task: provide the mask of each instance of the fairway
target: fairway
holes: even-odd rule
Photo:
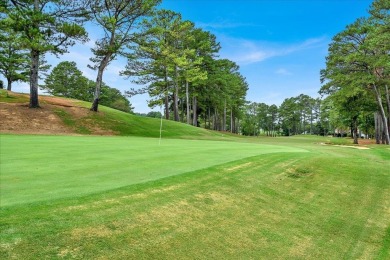
[[[152,138],[130,137],[63,136],[27,136],[1,135],[1,148],[0,152],[1,162],[1,177],[0,181],[2,206],[51,200],[69,197],[75,197],[114,189],[125,186],[159,179],[202,169],[221,164],[263,154],[276,153],[308,152],[304,149],[284,146],[265,144],[212,141],[203,141],[164,139],[160,143],[158,139]]]

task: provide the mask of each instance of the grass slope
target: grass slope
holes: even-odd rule
[[[160,135],[160,128],[161,120],[155,118],[143,117],[134,115],[100,105],[98,113],[90,111],[91,103],[77,100],[57,97],[40,96],[41,109],[36,110],[50,110],[53,115],[61,119],[65,126],[69,127],[74,133],[81,134],[95,134],[102,135],[107,134],[125,136],[153,137],[158,138]],[[196,139],[229,140],[231,136],[228,133],[224,134],[217,132],[195,127],[182,123],[167,120],[163,120],[162,127],[162,137],[168,138]],[[0,90],[0,104],[4,103],[17,103],[22,104],[26,107],[29,101],[28,95]],[[18,116],[18,110],[15,110],[12,116]],[[96,132],[96,128],[101,129],[101,131]],[[15,109],[20,109],[20,107],[12,107]]]
[[[159,168],[164,178],[129,185],[88,195],[70,194],[44,201],[40,199],[32,203],[17,204],[18,191],[14,191],[8,199],[9,205],[3,206],[0,220],[1,236],[0,250],[2,259],[60,259],[64,258],[85,259],[311,259],[390,259],[390,150],[383,146],[374,146],[367,150],[359,150],[347,147],[327,146],[316,144],[327,140],[310,137],[246,139],[254,144],[207,142],[170,140],[158,147],[156,139],[77,137],[42,137],[42,145],[39,149],[47,154],[54,153],[53,157],[45,162],[47,168],[55,167],[57,173],[66,171],[65,159],[57,156],[59,152],[52,149],[57,142],[77,148],[99,145],[109,147],[104,156],[108,160],[124,159],[120,154],[131,151],[131,145],[145,144],[145,149],[140,145],[134,155],[152,164],[150,169]],[[169,148],[165,152],[171,155],[167,157],[174,166],[173,171],[192,161],[180,161],[191,153],[198,164],[207,163],[207,158],[184,150],[185,146],[191,146],[194,151],[205,152],[215,160],[229,148],[242,149],[229,159],[210,164],[206,167],[181,169],[182,174],[171,176],[164,174],[164,166],[153,163],[162,159],[157,154],[165,144]],[[1,136],[20,149],[35,144],[32,137]],[[92,156],[86,161],[92,171],[99,171],[101,158]],[[35,186],[47,182],[55,185],[48,174],[43,170],[41,176],[35,176]],[[2,164],[13,158],[18,164],[25,160],[41,160],[38,155],[33,159],[9,155],[5,161],[2,154]],[[118,173],[105,176],[108,187],[112,185]],[[233,159],[237,154],[251,152],[237,161]],[[58,182],[76,184],[57,175]],[[256,148],[267,149],[270,153],[255,152]],[[6,185],[18,180],[7,179]],[[53,190],[47,186],[42,191]],[[68,172],[75,179],[76,173]],[[282,145],[279,150],[275,144]],[[40,196],[34,191],[33,196]]]

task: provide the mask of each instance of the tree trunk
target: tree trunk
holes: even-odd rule
[[[31,52],[31,58],[30,79],[30,100],[29,107],[32,108],[39,108],[38,91],[38,78],[39,62],[39,58],[40,54],[38,50],[32,49]],[[38,11],[39,9],[39,2],[38,0],[34,0],[34,11]],[[36,22],[32,25],[38,30],[39,28],[38,24]]]
[[[213,130],[219,131],[218,130],[218,111],[216,110],[214,110],[213,121]]]
[[[234,125],[233,112],[233,108],[231,108],[230,119],[230,132],[233,133],[234,133]]]
[[[226,100],[225,98],[224,107],[224,111],[222,123],[222,131],[226,131],[226,127],[227,115],[227,107]]]
[[[353,130],[353,140],[354,138],[353,144],[358,144],[358,130],[357,121],[357,117],[354,117],[353,120],[353,128],[352,126]]]
[[[193,126],[198,126],[197,120],[198,122],[197,106],[197,99],[195,95],[193,98]]]
[[[354,125],[353,118],[350,126],[350,134],[353,139],[354,137]]]
[[[381,142],[383,130],[382,123],[383,125],[382,121],[381,116],[379,112],[375,112],[374,114],[375,128],[375,136],[376,144],[380,144]]]
[[[179,113],[178,100],[178,92],[179,92],[177,84],[176,84],[175,88],[174,97],[174,120],[176,121],[180,121]]]
[[[377,102],[379,106],[384,128],[384,135],[386,144],[390,144],[389,129],[387,119],[383,106],[381,98],[381,96],[378,89],[376,85],[375,84],[373,85],[376,96]]]
[[[189,84],[187,80],[186,80],[185,84],[186,88],[186,98],[187,108],[186,106],[187,114],[187,124],[191,124],[190,108],[189,95]]]
[[[165,68],[164,80],[165,82],[165,91],[164,89],[165,95],[165,119],[168,120],[170,119],[169,102],[169,95],[168,91],[169,87],[168,78],[168,70],[166,66]]]
[[[7,78],[7,90],[10,91],[12,90],[12,82],[11,78]]]
[[[170,118],[169,103],[169,96],[167,92],[165,95],[165,116],[166,120],[169,120]]]
[[[175,83],[174,102],[174,120],[178,122],[179,120],[180,122],[179,111],[178,101],[179,97],[179,92],[178,75],[177,68],[175,65],[175,77],[176,75]]]
[[[29,107],[32,108],[39,108],[38,93],[38,80],[39,60],[39,51],[35,50],[31,50],[31,58],[32,64],[31,62],[30,79],[30,100]]]
[[[388,117],[387,119],[388,127],[387,126],[389,134],[390,136],[390,92],[388,88],[388,85],[385,85],[386,96],[387,106],[388,111],[387,111],[388,113]]]
[[[94,97],[90,110],[96,112],[98,111],[99,100],[101,91],[101,87],[102,83],[103,73],[109,62],[111,55],[112,54],[106,54],[106,55],[102,60],[99,66],[96,80],[96,84],[95,88]]]
[[[211,110],[209,106],[208,109],[208,129],[211,129]]]
[[[312,131],[313,121],[313,109],[311,109],[310,112],[310,135],[312,135]]]

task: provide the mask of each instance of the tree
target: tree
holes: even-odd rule
[[[11,91],[13,82],[21,81],[28,82],[28,66],[29,56],[27,52],[23,50],[20,42],[18,34],[16,33],[8,27],[2,27],[0,30],[0,73],[4,76],[7,81],[7,90]],[[7,23],[3,22],[0,25],[4,25]]]
[[[0,23],[4,23],[16,33],[20,34],[20,43],[25,49],[29,51],[30,59],[30,73],[29,77],[30,83],[30,108],[35,108],[39,107],[38,94],[38,74],[40,57],[44,54],[50,52],[57,55],[65,53],[68,47],[74,44],[76,40],[87,41],[87,34],[84,28],[81,24],[85,19],[84,15],[86,14],[84,1],[70,0],[35,0],[31,1],[11,0],[6,3],[5,13],[8,19],[3,19]]]
[[[208,73],[206,67],[207,59],[211,59],[214,58],[220,49],[220,45],[216,40],[216,36],[211,33],[198,28],[193,28],[190,32],[191,36],[186,43],[186,47],[195,51],[191,55],[186,69],[184,70],[185,76],[184,76],[186,91],[186,105],[187,123],[197,126],[198,118],[198,97],[203,88],[205,88],[205,82],[207,81]],[[192,108],[192,121],[191,118],[191,106]]]
[[[370,27],[366,42],[367,46],[366,48],[371,50],[373,55],[369,56],[369,61],[370,67],[375,77],[376,82],[370,84],[375,93],[376,99],[378,104],[379,112],[382,118],[384,137],[386,143],[390,145],[390,91],[389,87],[390,81],[390,54],[389,56],[390,48],[390,2],[386,0],[375,0],[371,6],[369,11],[370,15],[369,20]],[[385,107],[382,103],[387,104],[387,112]]]
[[[87,101],[91,96],[92,89],[88,79],[82,75],[82,73],[77,67],[75,62],[64,61],[59,63],[52,71],[45,80],[45,85],[41,86],[41,89],[46,90],[50,94],[56,96],[61,96],[69,98],[73,98]]]
[[[128,113],[132,113],[133,108],[132,107],[130,101],[123,95],[121,93],[118,89],[109,87],[103,82],[102,84],[100,102],[103,105],[122,111]]]
[[[180,14],[169,10],[162,9],[157,11],[151,19],[145,19],[142,23],[142,31],[137,35],[136,46],[133,46],[134,53],[128,60],[126,68],[121,74],[130,77],[136,77],[135,83],[146,85],[145,89],[154,100],[149,104],[152,106],[165,103],[165,117],[169,120],[170,104],[170,96],[173,100],[174,120],[179,121],[179,110],[178,105],[180,81],[180,75],[188,80],[196,73],[191,70],[193,64],[190,59],[195,59],[194,54],[194,50],[186,47],[192,39],[190,31],[193,29],[193,23],[186,21],[182,21]]]
[[[326,82],[319,92],[336,96],[338,100],[345,99],[340,102],[352,106],[347,102],[354,102],[361,105],[365,103],[357,97],[363,97],[371,92],[376,100],[378,108],[385,126],[384,133],[386,143],[390,143],[388,120],[384,109],[383,102],[384,98],[383,93],[388,95],[388,91],[386,83],[388,80],[390,60],[388,54],[390,49],[388,44],[381,44],[383,39],[383,35],[379,36],[377,30],[377,25],[381,23],[373,19],[359,19],[350,25],[343,31],[335,36],[329,48],[329,53],[327,57],[326,69],[321,72],[322,78],[322,82]],[[356,105],[354,110],[362,111],[363,107]],[[390,30],[382,33],[389,37]],[[355,115],[356,121],[359,115]]]
[[[288,136],[298,134],[299,132],[299,126],[301,122],[301,112],[297,102],[297,98],[296,97],[292,97],[290,98],[286,98],[280,106],[279,111],[281,123],[284,135]]]
[[[244,106],[244,116],[245,114],[243,121],[241,125],[241,133],[244,135],[250,136],[254,136],[258,135],[259,132],[257,119],[258,113],[258,105],[255,101]]]
[[[130,1],[114,0],[91,0],[91,8],[94,22],[97,23],[104,32],[104,37],[96,41],[95,46],[92,50],[94,57],[90,59],[94,65],[90,66],[93,69],[97,70],[96,85],[91,110],[97,112],[98,110],[99,98],[101,93],[101,89],[103,77],[103,73],[111,61],[112,61],[119,55],[125,55],[125,49],[134,39],[134,33],[135,27],[141,17],[148,15],[152,12],[154,7],[161,1],[159,0],[134,0]]]
[[[95,89],[95,82],[90,80],[81,74],[83,73],[77,68],[76,62],[65,61],[58,64],[52,71],[45,80],[45,85],[39,87],[52,95],[66,97],[85,101],[89,101],[93,98],[93,94]],[[132,113],[132,108],[128,99],[121,94],[119,90],[109,87],[103,81],[101,89],[101,99],[100,104],[123,111],[128,113]]]
[[[153,118],[161,118],[162,116],[161,112],[155,111],[151,111],[145,116]]]
[[[204,111],[208,112],[207,116],[209,121],[213,121],[213,130],[219,130],[226,131],[228,108],[230,108],[230,127],[232,132],[235,127],[234,126],[235,116],[237,116],[242,107],[245,103],[245,97],[248,86],[244,77],[240,74],[238,65],[227,59],[207,59],[206,64],[206,70],[208,74],[208,78],[203,84],[203,95],[199,97],[200,101],[205,105]]]
[[[165,104],[165,119],[171,119],[170,112],[173,111],[173,120],[180,121],[180,115],[186,114],[186,121],[196,126],[200,125],[199,116],[203,113],[206,125],[207,118],[210,126],[211,110],[213,114],[213,129],[227,131],[228,111],[230,107],[230,129],[233,133],[235,126],[235,119],[239,113],[239,107],[244,104],[244,98],[248,87],[245,79],[240,75],[238,66],[234,62],[227,60],[215,60],[214,57],[220,46],[215,40],[215,36],[207,32],[194,28],[194,24],[188,21],[182,21],[180,14],[167,10],[159,10],[153,17],[144,20],[141,26],[142,30],[137,34],[136,43],[133,47],[133,52],[129,57],[127,65],[122,75],[132,78],[133,82],[145,86],[143,89],[137,91],[133,90],[126,92],[132,95],[145,91],[153,98],[148,105],[152,107]]]
[[[269,118],[268,123],[269,121],[269,127],[268,127],[270,132],[270,136],[276,136],[276,121],[278,118],[278,107],[275,105],[271,105],[268,110],[267,117]]]

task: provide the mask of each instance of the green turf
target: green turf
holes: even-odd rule
[[[99,113],[94,113],[87,118],[81,119],[86,121],[90,120],[100,127],[112,131],[117,135],[126,136],[130,136],[151,137],[158,138],[160,135],[160,128],[161,120],[157,118],[153,118],[138,116],[126,113],[110,108],[102,106],[99,106]],[[214,131],[210,131],[202,128],[198,128],[179,122],[164,119],[162,122],[162,131],[161,133],[164,138],[178,138],[193,139],[197,140],[201,139],[224,140],[228,140],[232,136],[228,133],[222,133]],[[86,102],[82,102],[81,105],[85,107],[90,107],[90,103]]]
[[[62,136],[39,136],[27,135],[23,136],[9,135],[1,135],[0,140],[1,174],[0,178],[1,196],[2,206],[71,197],[105,191],[133,184],[150,181],[201,169],[235,160],[267,153],[305,152],[303,149],[281,146],[246,143],[211,141],[201,141],[166,139],[161,140],[152,138],[130,137]]]
[[[319,144],[327,142],[327,138],[310,137],[238,139],[247,143],[210,141],[164,140],[158,146],[158,139],[146,138],[104,137],[21,136],[1,135],[1,191],[2,207],[0,222],[0,259],[302,259],[390,259],[390,149],[385,146],[372,146],[367,150]],[[134,176],[123,169],[140,169]],[[106,148],[98,153],[92,153],[98,148]],[[7,205],[3,205],[3,197],[7,199]],[[22,183],[27,176],[31,180]],[[204,152],[207,156],[197,154]]]

